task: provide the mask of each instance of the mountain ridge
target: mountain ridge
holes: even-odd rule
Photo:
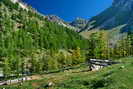
[[[131,29],[133,29],[133,22],[132,24],[133,18],[132,20],[133,15],[132,10],[133,12],[133,0],[113,0],[113,1],[112,5],[108,8],[106,9],[98,15],[97,15],[93,17],[89,20],[84,19],[80,18],[78,20],[78,18],[74,20],[71,22],[67,22],[57,16],[53,15],[48,15],[46,16],[44,15],[46,19],[47,19],[52,22],[58,23],[58,24],[63,26],[66,27],[67,27],[76,31],[76,32],[80,32],[93,29],[103,29],[107,30],[112,29],[121,25],[125,25],[124,27],[120,28],[121,30],[121,32],[125,32],[132,31]],[[20,2],[24,2],[21,0],[11,0],[13,1]]]
[[[11,0],[11,2],[15,4],[18,3],[21,8],[28,10],[28,7],[26,3],[22,0]]]
[[[76,19],[71,22],[70,21],[70,25],[76,27],[80,29],[83,29],[88,22],[88,20],[78,17]]]
[[[46,19],[49,21],[54,22],[60,25],[68,28],[74,31],[79,32],[80,30],[80,29],[74,26],[73,26],[59,17],[55,15],[46,15],[45,18]]]
[[[133,0],[114,0],[111,6],[98,15],[91,18],[90,20],[82,31],[86,30],[97,29],[108,29],[106,30],[112,29],[118,26],[122,25],[126,24],[125,25],[122,29],[121,27],[121,32],[125,32],[132,31],[133,27],[132,24],[133,26],[132,20],[133,22]]]

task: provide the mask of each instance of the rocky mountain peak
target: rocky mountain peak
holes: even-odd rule
[[[88,21],[88,20],[81,18],[77,17],[75,20],[70,23],[70,25],[71,25],[80,29],[83,29],[87,23]]]
[[[128,31],[133,29],[133,0],[113,0],[113,2],[111,6],[96,16],[95,16],[92,18],[90,20],[85,27],[84,30],[87,30],[96,29],[94,28],[99,29],[104,29],[109,30],[115,28],[119,26],[123,25],[125,26],[120,29],[122,33],[123,32]]]
[[[68,28],[73,29],[73,30],[78,32],[79,30],[80,29],[73,26],[67,22],[66,22],[62,19],[59,17],[55,15],[48,15],[44,17],[49,21],[54,22],[58,24]]]
[[[64,21],[62,19],[55,15],[48,15],[46,16],[47,20],[54,22],[62,23]]]
[[[114,7],[118,7],[123,9],[121,10],[133,10],[133,0],[114,0],[112,6]]]

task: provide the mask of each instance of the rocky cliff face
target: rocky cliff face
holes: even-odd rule
[[[58,24],[71,29],[77,32],[81,31],[80,30],[80,29],[74,26],[73,26],[70,24],[66,22],[59,17],[55,15],[47,15],[45,18],[49,21],[54,22]]]
[[[86,25],[88,22],[88,20],[80,18],[76,18],[75,20],[70,23],[70,25],[71,25],[80,29],[83,29]]]
[[[48,15],[47,14],[46,19],[52,22],[55,22],[59,24],[63,24],[64,22],[62,19],[55,15]]]
[[[130,31],[133,29],[133,0],[114,0],[111,6],[107,9],[98,15],[92,18],[87,24],[84,29],[85,30],[89,30],[94,28],[105,29],[112,29],[116,27],[121,25],[125,25],[122,29],[121,27],[121,32]]]

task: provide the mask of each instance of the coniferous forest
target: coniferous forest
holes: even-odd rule
[[[3,69],[5,75],[7,76],[13,73],[14,74],[25,73],[23,72],[37,73],[46,71],[51,70],[55,70],[63,67],[68,66],[74,65],[79,63],[84,62],[84,57],[82,57],[80,53],[80,49],[83,49],[87,47],[88,43],[88,41],[83,38],[75,32],[70,29],[64,27],[52,22],[47,21],[44,16],[42,16],[36,12],[36,11],[31,8],[30,7],[28,11],[23,9],[16,4],[15,5],[10,2],[10,0],[4,0],[0,2],[0,56],[1,66]]]
[[[3,71],[4,77],[6,79],[7,79],[12,75],[19,76],[23,76],[23,74],[34,74],[47,72],[55,70],[61,70],[61,69],[77,65],[82,63],[86,63],[88,59],[110,59],[114,60],[120,58],[126,57],[133,56],[133,36],[132,32],[128,32],[115,42],[113,43],[111,42],[109,37],[109,33],[104,30],[99,31],[91,34],[88,39],[83,38],[79,33],[69,28],[60,25],[54,22],[52,22],[48,21],[45,17],[32,8],[28,6],[28,10],[21,8],[18,4],[14,4],[9,0],[1,0],[0,3],[0,70]]]

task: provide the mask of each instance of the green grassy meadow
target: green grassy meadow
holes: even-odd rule
[[[0,89],[4,88],[9,89],[133,89],[133,58],[132,57],[128,58],[123,58],[119,60],[123,63],[115,65],[104,68],[98,71],[90,71],[92,72],[87,71],[88,69],[88,67],[86,66],[81,66],[80,68],[69,70],[63,71],[65,72],[54,73],[38,75],[35,76],[39,78],[38,79],[25,82],[21,85],[20,84],[16,84],[8,86],[1,86]],[[50,87],[47,87],[48,83],[49,83],[51,82],[54,84]]]

